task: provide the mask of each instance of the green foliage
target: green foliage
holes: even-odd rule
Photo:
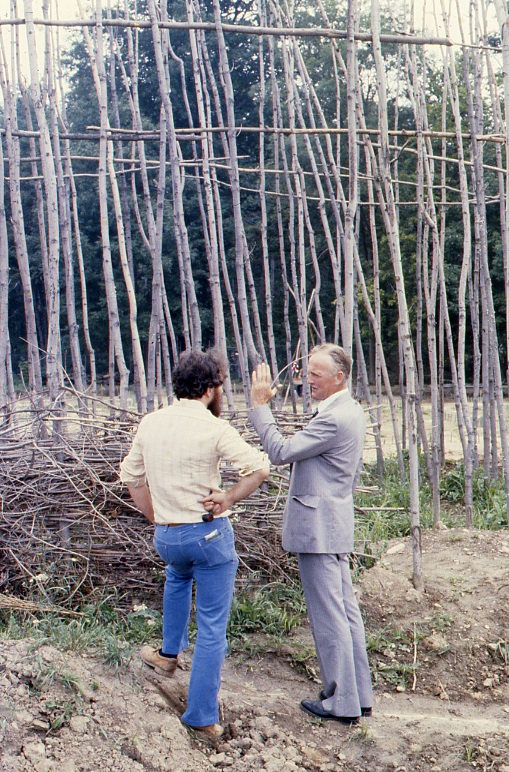
[[[228,634],[230,638],[244,639],[253,633],[263,633],[267,635],[277,636],[286,635],[300,623],[305,612],[305,602],[300,588],[294,588],[277,583],[268,585],[255,590],[248,590],[235,597],[232,606],[228,628]]]
[[[442,633],[451,627],[453,623],[453,618],[446,614],[442,612],[436,612],[431,618],[429,624],[432,630],[432,631]]]
[[[409,629],[400,628],[393,624],[378,627],[366,632],[366,644],[376,681],[381,680],[394,686],[405,688],[413,681],[416,672],[420,666],[420,661],[417,655],[419,642],[434,633],[442,633],[451,626],[452,620],[445,615],[437,613],[430,619],[418,625],[414,623],[413,628]],[[448,648],[438,654],[444,654]]]
[[[466,741],[464,749],[464,759],[469,763],[476,765],[476,760],[480,755],[479,745],[477,740],[469,737]]]
[[[366,541],[378,542],[409,535],[409,507],[410,503],[408,479],[402,479],[396,459],[391,458],[386,460],[384,467],[384,479],[381,483],[377,476],[375,467],[367,467],[367,480],[363,480],[363,484],[376,487],[373,492],[365,493],[360,493],[356,496],[355,503],[359,510],[356,514],[356,538]],[[372,511],[371,507],[380,508]]]
[[[301,586],[290,587],[280,583],[274,583],[255,589],[249,588],[234,598],[227,632],[231,649],[234,653],[243,657],[251,657],[271,653],[286,661],[291,667],[304,674],[311,680],[319,682],[316,667],[316,654],[314,650],[288,634],[303,622],[306,609]]]
[[[372,632],[366,632],[366,647],[370,655],[379,655],[376,659],[375,669],[376,677],[380,677],[386,682],[396,686],[406,687],[408,678],[413,676],[419,665],[418,661],[414,662],[404,661],[410,659],[413,646],[413,641],[411,633],[391,625],[384,628],[380,628]],[[425,635],[414,630],[414,634],[420,638],[425,637]]]
[[[71,689],[77,691],[78,678],[75,674],[65,671],[59,671],[56,667],[50,666],[38,656],[35,662],[35,667],[30,686],[30,691],[36,695],[44,693],[48,687],[55,683],[60,683],[66,687]]]
[[[39,656],[35,657],[33,670],[29,682],[30,696],[39,696],[48,694],[51,688],[57,684],[72,692],[72,696],[68,700],[62,697],[45,700],[42,712],[48,717],[50,730],[56,730],[69,723],[72,716],[78,714],[82,711],[82,689],[77,676],[73,673],[61,669],[56,665],[50,665]]]
[[[384,627],[379,627],[372,631],[366,633],[366,645],[368,652],[381,653],[385,655],[389,655],[399,651],[407,653],[412,649],[413,644],[412,633],[397,627],[391,624]],[[415,630],[414,633],[420,638],[425,637],[426,634],[418,634]]]
[[[0,638],[10,639],[31,638],[39,644],[49,644],[60,650],[80,653],[87,651],[96,653],[104,658],[105,662],[115,668],[122,666],[130,661],[134,648],[153,639],[161,636],[161,613],[143,606],[130,613],[116,606],[117,597],[109,595],[98,599],[97,603],[86,603],[82,608],[81,617],[60,616],[56,613],[46,613],[39,619],[29,615],[5,611],[0,612]]]
[[[507,509],[504,482],[501,476],[495,479],[491,479],[487,476],[483,467],[478,467],[475,471],[473,477],[473,527],[495,530],[507,526]],[[446,469],[440,481],[440,493],[443,500],[455,505],[460,505],[464,502],[465,488],[465,471],[463,461],[454,466]]]
[[[73,715],[79,714],[80,710],[76,700],[74,698],[67,701],[55,700],[50,700],[45,702],[45,711],[50,714],[50,730],[56,730],[68,724]]]
[[[356,538],[361,541],[378,543],[392,539],[409,535],[410,531],[408,468],[405,478],[401,475],[395,457],[385,460],[383,481],[379,479],[374,465],[366,468],[367,478],[363,482],[374,489],[368,493],[358,493],[355,502],[359,510],[356,515]],[[502,477],[490,480],[481,466],[473,475],[473,526],[480,529],[499,529],[507,526],[507,512],[504,483]],[[440,484],[440,493],[442,504],[442,521],[450,528],[464,525],[463,512],[465,485],[464,464],[459,463],[454,465],[448,465],[443,469]],[[420,460],[419,498],[421,523],[424,528],[433,526],[432,495],[423,456]]]
[[[61,616],[56,613],[46,613],[37,619],[32,615],[5,610],[0,612],[0,638],[9,639],[31,638],[35,645],[48,644],[62,651],[81,653],[87,651],[101,656],[108,665],[118,668],[128,664],[132,657],[134,649],[147,642],[160,639],[162,634],[161,626],[162,618],[160,612],[141,605],[128,612],[118,606],[119,598],[115,595],[104,595],[82,605],[80,617]],[[237,649],[248,650],[251,635],[259,633],[269,636],[274,640],[280,640],[300,624],[305,613],[305,604],[301,588],[276,583],[255,589],[248,589],[234,598],[228,629],[228,636]],[[73,676],[39,663],[39,671],[32,688],[42,691],[46,685],[56,680],[71,687],[76,680]],[[306,669],[309,652],[295,651],[295,663]],[[194,639],[195,625],[191,619],[190,638]]]
[[[316,660],[316,653],[315,649],[296,642],[292,642],[291,646],[286,648],[285,654],[285,658],[291,667],[307,676],[311,680],[317,683],[322,683],[317,673]]]

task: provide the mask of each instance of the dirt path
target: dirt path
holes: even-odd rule
[[[178,719],[184,708],[190,658],[185,656],[174,680],[158,678],[134,660],[127,671],[116,672],[94,657],[64,653],[26,641],[0,641],[0,771],[5,772],[136,772],[143,770],[189,772],[213,770],[288,772],[292,770],[368,772],[448,772],[477,769],[509,772],[509,533],[471,533],[461,530],[424,534],[426,594],[417,594],[410,584],[411,552],[408,539],[393,541],[377,566],[364,574],[359,591],[369,633],[376,700],[373,718],[352,729],[330,722],[321,724],[298,709],[301,698],[314,698],[321,686],[313,678],[314,659],[306,662],[307,674],[297,667],[300,655],[311,647],[310,630],[303,626],[282,645],[252,640],[257,653],[248,658],[230,657],[226,663],[221,694],[226,737],[214,747],[199,741],[185,730]]]

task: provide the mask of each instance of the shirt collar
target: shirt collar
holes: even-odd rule
[[[194,399],[182,398],[179,400],[177,400],[177,405],[182,407],[194,409],[199,410],[203,410],[207,411],[208,410],[205,404],[199,399]]]
[[[344,389],[336,392],[318,403],[316,409],[318,413],[320,413],[341,397],[342,401],[351,396],[348,389]]]

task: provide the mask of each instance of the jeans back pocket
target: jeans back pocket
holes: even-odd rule
[[[210,538],[201,538],[198,543],[205,563],[210,566],[220,565],[237,559],[235,548],[233,533],[226,531],[226,532],[218,530],[217,534],[213,532],[207,536]]]

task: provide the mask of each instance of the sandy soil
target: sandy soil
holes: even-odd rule
[[[445,455],[448,461],[459,461],[464,457],[457,422],[456,408],[453,401],[446,401],[444,405],[444,443]],[[385,457],[389,457],[395,453],[395,446],[393,429],[388,399],[382,399],[381,436],[382,447]],[[376,459],[376,451],[373,433],[368,432],[364,456],[364,463],[374,463]],[[432,419],[431,404],[427,399],[420,402],[428,437],[431,438]],[[399,431],[401,434],[402,420],[400,399],[396,397],[395,402]],[[482,427],[478,425],[477,437],[478,451],[481,455],[483,451],[483,436]],[[468,408],[472,409],[471,402]]]
[[[350,729],[330,722],[321,724],[299,710],[299,700],[317,695],[316,660],[309,660],[304,673],[298,661],[311,646],[310,630],[304,625],[282,647],[257,641],[259,653],[248,657],[231,656],[226,663],[221,694],[225,737],[214,746],[190,735],[178,721],[184,705],[190,658],[185,656],[174,680],[158,678],[134,660],[127,671],[113,671],[92,655],[67,654],[26,641],[0,641],[0,770],[7,772],[62,772],[168,770],[175,772],[210,770],[289,772],[293,770],[347,770],[356,772],[486,770],[509,772],[509,533],[450,531],[424,533],[425,594],[416,593],[411,584],[411,546],[407,538],[391,542],[379,563],[364,574],[358,588],[370,638],[376,700],[373,717]],[[48,729],[58,716],[63,718],[61,728]]]

